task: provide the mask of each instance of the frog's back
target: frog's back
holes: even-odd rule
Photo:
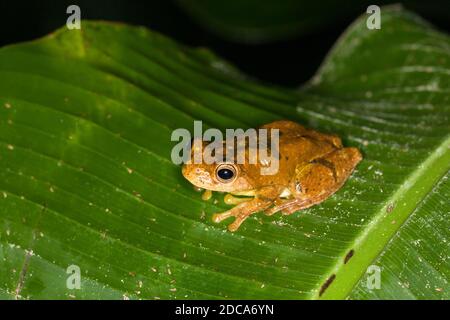
[[[342,148],[342,144],[341,140],[338,136],[331,134],[326,134],[310,129],[306,128],[298,123],[288,120],[278,120],[261,126],[261,128],[270,129],[279,129],[280,137],[280,145],[282,141],[283,142],[288,143],[289,141],[293,142],[298,140],[300,138],[308,138],[316,141],[317,142],[325,142],[330,144],[336,148]]]

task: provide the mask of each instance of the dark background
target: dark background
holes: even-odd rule
[[[128,1],[124,0],[20,1],[0,0],[0,46],[34,39],[43,36],[64,25],[67,19],[66,9],[71,3],[81,6],[81,19],[95,19],[119,21],[131,24],[142,25],[159,32],[190,46],[203,46],[211,49],[246,73],[267,82],[285,86],[295,87],[308,80],[317,69],[324,57],[338,37],[357,16],[365,13],[367,5],[361,5],[355,8],[355,14],[345,17],[313,34],[300,36],[287,40],[263,44],[245,44],[228,41],[203,28],[197,23],[173,0],[142,0]],[[450,32],[450,0],[440,1],[424,0],[410,3],[406,1],[405,7],[418,13],[443,31]],[[261,0],[262,6],[265,0]]]

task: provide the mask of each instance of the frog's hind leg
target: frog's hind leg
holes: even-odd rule
[[[281,210],[283,215],[289,215],[293,213],[307,208],[310,207],[317,203],[315,203],[311,201],[306,201],[298,200],[291,203],[290,206],[287,207],[282,210]]]
[[[281,210],[284,215],[288,215],[300,210],[310,207],[323,201],[341,188],[353,170],[356,165],[362,158],[360,152],[355,148],[343,148],[335,151],[322,158],[311,161],[310,163],[299,166],[296,170],[295,185],[299,185],[299,192],[295,195],[296,199],[287,204]]]
[[[275,205],[265,210],[264,213],[269,216],[270,216],[291,206],[298,201],[296,200],[298,199],[286,199],[288,200],[283,199],[279,199],[273,203]]]
[[[296,199],[291,199],[289,200],[285,200],[281,203],[278,205],[276,205],[265,210],[264,213],[269,216],[274,214],[278,212],[280,212],[284,215],[288,215],[293,213],[294,212],[307,208],[316,203],[312,203],[309,201],[302,200]]]
[[[254,199],[241,203],[237,205],[231,209],[222,213],[218,213],[214,214],[212,218],[214,222],[218,223],[230,217],[235,217],[235,221],[228,225],[228,230],[232,232],[236,231],[240,226],[251,214],[264,210],[271,205],[272,201],[266,199],[254,198]]]

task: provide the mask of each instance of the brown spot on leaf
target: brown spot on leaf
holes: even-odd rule
[[[332,274],[325,282],[322,286],[319,293],[319,297],[322,296],[325,291],[331,284],[334,280],[335,280],[336,276],[335,274]]]
[[[351,259],[354,254],[354,250],[352,248],[347,254],[344,259],[344,264],[345,264]]]

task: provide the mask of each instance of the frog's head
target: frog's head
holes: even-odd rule
[[[234,192],[245,191],[253,189],[242,167],[239,165],[232,163],[199,164],[191,164],[184,164],[182,168],[182,173],[185,178],[194,185],[198,187],[213,191],[230,192]]]
[[[193,139],[191,142],[190,159],[182,168],[182,173],[185,178],[194,185],[207,190],[225,192],[235,192],[252,190],[253,188],[244,166],[237,163],[237,161],[226,161],[227,149],[224,142],[216,146],[212,153],[207,152],[207,145],[204,141]],[[211,154],[209,160],[204,157]],[[199,159],[195,158],[199,155]],[[200,160],[198,164],[196,160]]]

